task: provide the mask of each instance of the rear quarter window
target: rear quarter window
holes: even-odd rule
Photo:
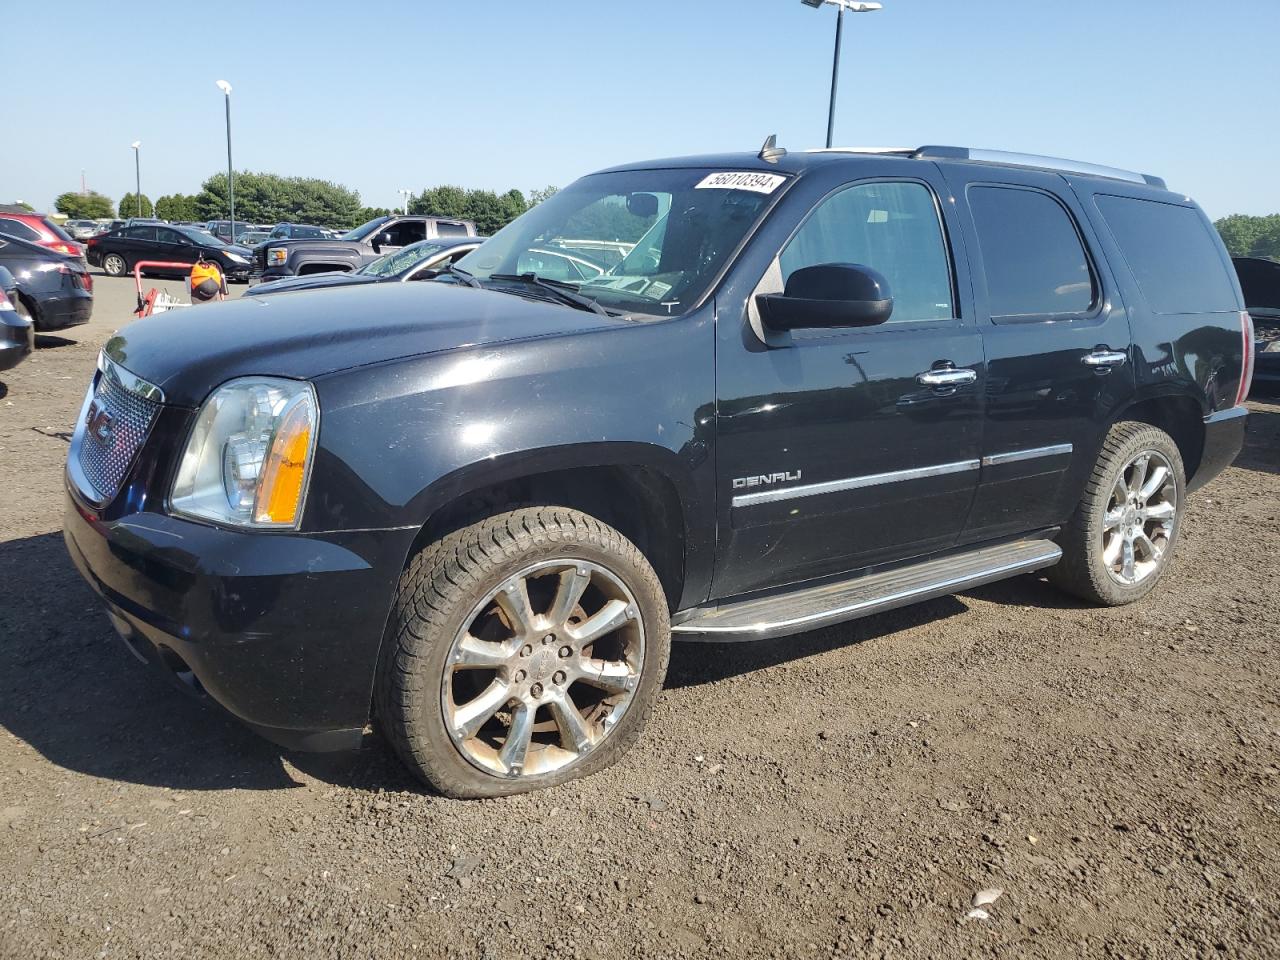
[[[38,241],[41,235],[21,221],[15,219],[0,217],[0,234],[4,234],[21,239],[31,241]]]
[[[1153,313],[1168,315],[1213,312],[1233,312],[1239,308],[1230,273],[1207,224],[1196,208],[1130,197],[1098,195],[1095,202]]]

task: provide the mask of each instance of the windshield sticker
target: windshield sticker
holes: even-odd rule
[[[733,171],[710,174],[696,185],[694,189],[717,189],[742,190],[771,195],[785,180],[784,176],[774,174]]]

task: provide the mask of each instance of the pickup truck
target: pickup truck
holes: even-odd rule
[[[952,147],[788,153],[769,143],[760,151],[630,164],[585,177],[530,210],[430,282],[372,284],[228,302],[136,321],[107,341],[69,447],[64,534],[70,553],[130,649],[164,675],[281,743],[312,750],[357,747],[371,718],[410,770],[447,796],[490,797],[550,786],[605,768],[634,744],[660,696],[673,640],[728,642],[782,638],[1041,569],[1060,588],[1095,605],[1139,603],[1169,570],[1192,492],[1218,475],[1242,449],[1255,342],[1227,251],[1200,207],[1153,176],[1049,158]],[[598,258],[598,272],[577,282],[538,275],[551,250]],[[966,643],[958,617],[938,641]],[[1063,608],[1083,634],[1094,614]],[[649,750],[685,749],[669,738]]]
[[[475,225],[470,221],[423,216],[393,215],[375,218],[359,226],[337,239],[270,240],[255,248],[255,264],[251,279],[265,281],[287,277],[334,271],[350,272],[386,253],[425,239],[476,235]]]

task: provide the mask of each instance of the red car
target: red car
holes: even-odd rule
[[[31,242],[63,254],[84,257],[84,247],[72,239],[67,233],[40,214],[0,210],[0,234],[14,237]]]

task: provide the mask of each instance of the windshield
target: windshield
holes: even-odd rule
[[[198,243],[211,246],[223,246],[227,244],[219,238],[208,232],[198,228],[186,227],[174,227],[173,229]]]
[[[399,275],[433,256],[443,249],[443,245],[434,241],[422,241],[381,256],[355,271],[360,274],[381,277],[389,277]]]
[[[786,177],[775,174],[742,174],[704,169],[663,169],[599,174],[585,177],[532,209],[457,263],[481,282],[495,275],[533,273],[542,279],[568,282],[606,308],[662,315],[678,315],[697,303],[725,263],[757,221]]]
[[[384,216],[368,221],[342,235],[339,239],[358,241],[373,233],[380,225],[391,218]]]

